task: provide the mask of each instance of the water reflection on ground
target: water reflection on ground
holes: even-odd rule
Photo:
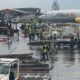
[[[77,51],[72,51],[72,52],[69,50],[59,50],[57,54],[53,55],[53,59],[52,57],[53,61],[54,59],[53,64],[54,68],[53,69],[51,72],[52,76],[52,80],[80,80],[80,51],[75,50]]]

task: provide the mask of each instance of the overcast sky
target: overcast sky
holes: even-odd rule
[[[25,8],[30,7],[36,7],[41,8],[42,12],[43,11],[51,10],[51,7],[54,0],[0,0],[1,1],[0,4],[0,9],[11,8],[20,8],[18,7],[22,8],[20,7],[27,7]],[[63,9],[80,9],[80,0],[57,0],[62,10]]]

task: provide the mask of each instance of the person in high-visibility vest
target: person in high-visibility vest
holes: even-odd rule
[[[29,34],[32,34],[32,29],[33,28],[29,27]]]
[[[39,30],[40,29],[36,28],[36,35],[39,35]]]
[[[28,30],[29,38],[30,42],[32,39],[32,27],[30,25],[28,29],[30,30]]]
[[[32,31],[32,40],[35,40],[35,28],[33,26]]]
[[[43,60],[48,60],[48,55],[49,49],[48,45],[44,44],[46,45],[43,45],[42,54]]]
[[[40,32],[38,28],[35,29],[35,30],[37,38],[41,37],[39,36]]]

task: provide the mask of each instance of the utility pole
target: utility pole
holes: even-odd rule
[[[51,8],[53,9],[51,10],[59,10],[60,8],[59,4],[58,4],[57,0],[54,0],[54,1]]]

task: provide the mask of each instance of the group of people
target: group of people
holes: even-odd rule
[[[36,36],[38,40],[39,36],[39,32],[40,32],[38,27],[30,25],[28,28],[29,40],[29,41],[34,40],[35,40],[35,38]]]
[[[73,35],[70,36],[70,47],[71,51],[74,51],[74,46],[77,45],[77,49],[80,49],[80,37],[78,33],[76,37],[75,36],[75,39]],[[49,46],[45,43],[42,48],[42,59],[44,60],[48,60],[49,58],[48,59],[48,54],[50,50]],[[56,40],[56,36],[55,34],[53,40],[55,41]],[[54,42],[54,47],[56,50],[55,44]]]
[[[36,24],[32,24],[30,23],[27,25],[22,24],[21,28],[23,33],[24,33],[25,37],[27,34],[29,37],[29,41],[34,40],[35,40],[35,36],[37,36],[38,39],[39,37],[39,31],[40,33],[39,27],[36,26]]]
[[[7,30],[7,34],[8,40],[7,39],[8,43],[7,41],[8,45],[8,49],[10,49],[10,45],[12,44],[12,40],[14,36],[14,32],[15,34],[16,32],[17,36],[16,40],[19,41],[19,31],[20,30],[11,28]]]

